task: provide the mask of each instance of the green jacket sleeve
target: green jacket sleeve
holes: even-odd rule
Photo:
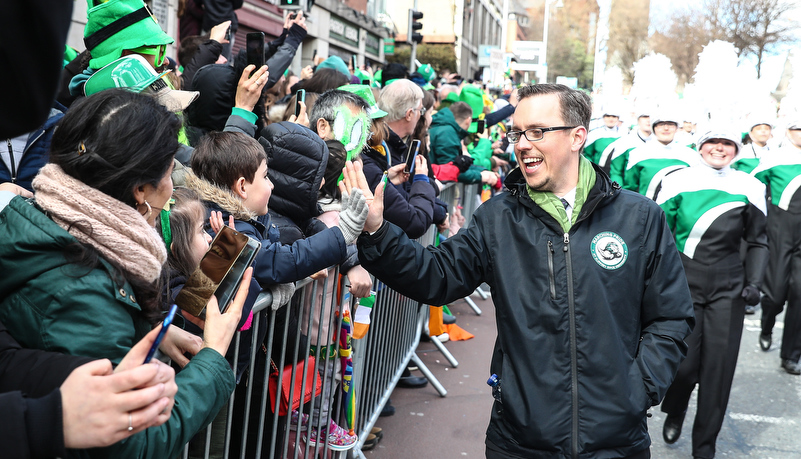
[[[481,138],[477,144],[473,147],[468,148],[469,153],[474,160],[474,165],[481,167],[487,170],[491,170],[492,143],[489,139]]]
[[[452,161],[457,157],[462,154],[462,149],[461,140],[455,131],[446,126],[431,130],[430,135],[430,156],[433,164],[446,164]]]
[[[468,170],[464,172],[459,174],[457,180],[462,183],[472,184],[481,182],[481,176],[482,168],[474,165],[471,165]]]
[[[214,350],[204,347],[176,376],[176,383],[179,389],[175,397],[175,402],[170,419],[164,425],[149,428],[109,447],[87,450],[91,458],[125,458],[156,459],[180,457],[182,450],[192,437],[210,423],[227,402],[235,386],[233,373],[224,357]]]

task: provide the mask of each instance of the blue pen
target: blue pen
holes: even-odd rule
[[[165,318],[162,324],[162,327],[158,334],[145,359],[143,364],[146,364],[150,362],[163,339],[169,327],[178,308],[176,304],[173,304],[170,309]]]

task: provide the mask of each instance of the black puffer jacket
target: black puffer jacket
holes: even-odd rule
[[[514,456],[544,458],[623,458],[650,447],[646,418],[647,408],[660,402],[687,350],[684,341],[694,324],[692,303],[682,265],[663,212],[653,201],[618,188],[596,167],[596,182],[569,233],[563,233],[558,222],[529,198],[520,169],[513,171],[505,183],[511,192],[499,194],[479,207],[469,225],[436,248],[413,245],[399,229],[386,223],[374,235],[361,235],[358,245],[363,266],[396,291],[428,304],[443,304],[468,295],[483,282],[489,284],[496,309],[498,332],[490,370],[501,379],[501,395],[496,400],[487,433],[487,441]]]
[[[329,229],[324,223],[317,219],[321,212],[317,202],[320,188],[327,167],[329,152],[327,145],[317,134],[302,125],[286,122],[272,123],[263,129],[259,139],[268,157],[268,175],[274,187],[270,201],[268,217],[279,230],[281,243],[288,244]],[[343,273],[347,272],[351,267],[358,264],[358,259],[355,245],[349,245],[347,249],[348,257],[341,267]]]

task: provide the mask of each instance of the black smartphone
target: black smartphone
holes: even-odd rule
[[[252,264],[256,255],[261,247],[261,243],[249,237],[248,242],[243,250],[237,258],[230,270],[218,286],[214,294],[218,300],[219,309],[222,314],[226,311],[238,290],[245,272]]]
[[[410,143],[405,161],[404,173],[410,174],[414,172],[415,164],[415,160],[419,152],[419,149],[421,144],[421,140],[414,140]]]
[[[483,119],[479,119],[477,122],[477,133],[480,134],[484,132],[486,128],[486,121]]]
[[[230,42],[231,36],[231,27],[230,24],[226,31],[224,38]]]
[[[237,290],[245,271],[251,264],[261,246],[259,242],[225,225],[215,237],[210,247],[195,270],[190,274],[181,290],[175,298],[175,302],[185,312],[205,320],[205,309],[211,296],[215,294],[221,312],[225,312]]]
[[[254,64],[257,70],[265,64],[264,49],[264,32],[254,32],[247,34],[246,52],[247,56],[247,65]]]
[[[150,362],[163,339],[167,331],[173,320],[175,314],[178,308],[177,304],[173,304],[171,307],[162,323],[162,326],[160,330],[143,363],[146,364]]]
[[[352,68],[354,72],[358,69],[357,60],[357,55],[353,54],[355,55],[352,55]]]
[[[369,86],[371,84],[369,79],[364,79],[360,81],[362,85],[367,85]]]
[[[312,61],[312,66],[315,66],[316,64],[315,62],[317,54],[317,49],[315,49],[313,50]]]
[[[296,92],[295,99],[296,99],[295,104],[295,116],[296,118],[300,116],[301,107],[300,103],[302,102],[305,103],[305,97],[306,93],[305,89],[301,89]]]

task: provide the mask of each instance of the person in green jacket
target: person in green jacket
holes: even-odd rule
[[[447,164],[455,161],[463,154],[462,139],[468,136],[468,129],[472,121],[473,110],[466,102],[456,102],[449,107],[438,112],[433,116],[431,125],[429,129],[430,149],[430,157],[433,164]],[[479,165],[476,161],[476,155],[471,155],[475,162],[467,170],[459,174],[458,181],[465,183],[487,183],[494,186],[498,176],[489,170],[489,157]],[[492,152],[490,143],[489,156]]]
[[[180,123],[177,117],[152,98],[124,90],[111,89],[75,103],[52,138],[50,161],[33,181],[34,199],[14,197],[0,213],[0,269],[5,273],[0,280],[0,320],[23,347],[96,358],[106,358],[117,364],[162,317],[160,274],[167,256],[165,244],[154,229],[155,219],[172,194],[171,174]],[[174,378],[179,388],[169,420],[161,426],[150,428],[103,449],[69,450],[65,457],[143,458],[176,458],[192,436],[209,424],[227,401],[234,387],[234,374],[224,357],[240,316],[246,288],[242,289],[226,314],[219,315],[216,300],[210,300],[203,342],[174,326],[160,348],[184,368]],[[131,412],[128,425],[137,425]],[[196,354],[189,362],[182,354]]]

